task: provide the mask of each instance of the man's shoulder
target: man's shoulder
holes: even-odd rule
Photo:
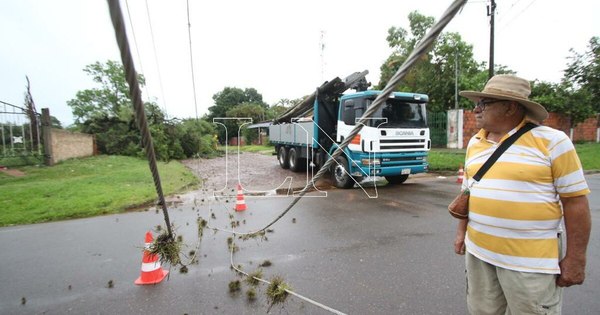
[[[552,140],[556,141],[561,140],[568,139],[568,137],[566,133],[562,131],[548,126],[540,125],[531,130],[531,134],[535,137],[537,137],[544,138],[548,140]]]

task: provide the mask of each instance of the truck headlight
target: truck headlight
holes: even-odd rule
[[[372,165],[381,165],[380,159],[361,159],[361,162],[362,164],[367,166]]]

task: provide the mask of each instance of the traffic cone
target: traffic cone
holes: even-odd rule
[[[243,192],[240,184],[238,182],[237,187],[237,198],[236,202],[235,211],[241,212],[239,211],[245,211],[247,208],[244,198]]]
[[[462,184],[463,183],[464,175],[464,171],[463,166],[461,163],[459,169],[458,173],[458,177],[456,183]]]
[[[162,281],[169,271],[162,269],[158,256],[150,253],[149,249],[153,242],[153,238],[152,233],[148,231],[145,237],[145,246],[144,250],[140,276],[134,283],[138,285],[156,284]]]

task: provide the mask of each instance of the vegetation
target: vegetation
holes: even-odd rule
[[[141,143],[141,135],[135,119],[133,107],[128,94],[128,87],[125,79],[123,66],[119,63],[114,61],[108,61],[104,64],[99,62],[87,66],[83,71],[91,76],[100,87],[77,92],[76,97],[67,102],[72,109],[75,120],[75,125],[72,130],[95,135],[98,149],[101,154],[136,156],[145,156]],[[215,140],[213,136],[215,132],[213,125],[205,120],[187,119],[168,119],[156,103],[147,101],[144,105],[149,126],[153,139],[154,148],[157,158],[161,160],[180,159],[196,156],[210,156],[215,154]],[[142,87],[146,82],[141,74],[138,79]]]
[[[459,150],[437,149],[432,149],[429,153],[428,159],[430,172],[439,172],[450,171],[454,172],[458,171],[459,165],[464,165],[465,155],[465,150]]]
[[[244,145],[239,147],[240,152],[247,152],[258,153],[268,155],[270,155],[275,152],[273,146],[271,145]],[[237,153],[238,147],[238,146],[228,146],[227,148],[228,152],[233,153]],[[219,148],[224,150],[224,147]]]
[[[224,143],[233,137],[238,137],[238,131],[245,138],[247,143],[252,143],[257,137],[256,130],[245,128],[250,124],[269,120],[274,118],[285,111],[285,107],[290,105],[292,101],[285,99],[279,101],[270,107],[262,100],[262,95],[252,88],[248,88],[243,90],[235,87],[225,87],[223,90],[213,95],[214,106],[209,107],[209,112],[205,119],[212,122],[214,120],[220,124],[217,130],[220,143]],[[223,119],[221,118],[239,118],[239,120]]]
[[[0,226],[43,222],[121,212],[134,207],[150,203],[156,200],[156,192],[147,161],[131,157],[115,156],[97,156],[89,158],[69,160],[51,167],[39,167],[33,166],[20,168],[26,175],[22,177],[13,177],[0,173],[0,185],[2,192],[0,196]],[[158,164],[164,194],[171,194],[192,187],[198,183],[197,178],[179,162],[162,163]]]
[[[457,63],[460,70],[459,85],[459,90],[470,89],[481,89],[487,80],[487,72],[485,62],[478,63],[473,58],[473,47],[463,41],[459,33],[442,33],[433,47],[409,73],[402,83],[397,87],[397,91],[407,91],[424,93],[429,95],[430,99],[428,106],[429,110],[436,111],[443,111],[455,107],[454,100],[454,86]],[[434,23],[435,19],[413,11],[408,16],[410,27],[410,32],[400,27],[390,27],[387,39],[389,47],[393,49],[392,53],[380,68],[381,74],[378,89],[382,89],[407,58],[417,43]],[[460,108],[471,108],[472,104],[467,99],[459,98]]]
[[[600,144],[590,143],[586,143],[584,144],[575,144],[576,149],[581,161],[584,170],[589,170],[587,171],[596,170],[600,170]]]
[[[419,63],[412,68],[401,84],[396,89],[400,91],[410,91],[428,94],[430,98],[428,109],[435,112],[455,108],[455,79],[458,73],[458,90],[482,90],[488,78],[488,70],[485,62],[478,62],[473,59],[473,47],[463,41],[459,33],[442,33],[437,41]],[[544,105],[549,111],[564,114],[570,117],[573,126],[600,111],[600,37],[590,38],[587,51],[581,54],[571,49],[571,54],[561,82],[556,83],[539,81],[531,77],[532,92],[530,98]],[[414,10],[408,15],[410,31],[400,27],[391,27],[388,31],[387,43],[393,51],[380,68],[381,74],[377,89],[382,89],[392,76],[407,58],[418,41],[435,22],[434,18],[423,15]],[[465,98],[459,98],[459,108],[471,109],[474,105]],[[516,72],[501,65],[494,65],[496,74]]]
[[[430,171],[434,172],[443,171],[457,171],[460,165],[464,164],[464,160],[465,154],[464,150],[448,149],[432,149],[429,154],[428,159],[430,166]],[[592,143],[586,143],[582,144],[575,144],[575,147],[582,164],[584,171],[596,171],[600,170],[600,144]]]

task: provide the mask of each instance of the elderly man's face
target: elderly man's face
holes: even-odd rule
[[[494,125],[494,123],[498,121],[505,112],[507,106],[503,106],[509,102],[504,100],[490,99],[484,99],[479,100],[473,110],[475,114],[476,123],[476,127],[485,129],[489,131]]]

